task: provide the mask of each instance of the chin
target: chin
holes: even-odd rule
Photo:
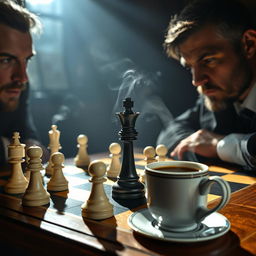
[[[207,109],[209,109],[211,111],[216,112],[221,111],[227,108],[227,104],[225,100],[220,100],[216,98],[210,97],[205,96],[204,102]]]
[[[12,99],[6,102],[1,102],[1,109],[5,112],[11,112],[15,111],[18,107],[19,103],[19,100],[17,99]]]

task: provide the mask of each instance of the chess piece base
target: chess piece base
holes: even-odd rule
[[[8,182],[5,186],[4,189],[5,193],[10,194],[20,194],[25,193],[26,190],[28,186],[28,182],[24,176],[24,179],[17,182],[13,181]]]
[[[88,166],[90,165],[83,165],[76,164],[75,163],[76,167],[83,169],[87,174],[88,172]]]
[[[101,220],[109,218],[113,216],[114,215],[113,210],[113,206],[109,203],[103,200],[91,200],[89,199],[88,201],[83,204],[82,203],[81,209],[82,207],[82,217],[89,218],[87,219]]]
[[[41,206],[49,204],[50,200],[49,201],[49,197],[46,197],[46,198],[39,200],[38,199],[34,200],[29,200],[23,199],[22,201],[22,205],[27,206]]]
[[[112,172],[108,171],[110,172],[107,172],[107,177],[111,179],[116,179],[117,181],[117,177],[116,173]]]
[[[26,187],[25,189],[24,186],[19,187],[21,188],[13,187],[15,188],[9,187],[5,187],[4,189],[5,193],[10,194],[22,194],[26,191]]]
[[[68,186],[67,182],[66,184],[59,184],[57,185],[55,184],[51,186],[52,185],[48,183],[47,188],[48,192],[49,191],[59,192],[68,190]]]
[[[112,197],[115,199],[132,199],[145,198],[145,189],[143,184],[137,181],[133,182],[126,182],[128,181],[123,182],[120,180],[112,186]]]
[[[105,210],[100,212],[92,211],[89,210],[85,208],[83,208],[82,211],[82,217],[90,219],[98,220],[102,220],[107,219],[113,217],[113,210],[112,208],[108,209]]]

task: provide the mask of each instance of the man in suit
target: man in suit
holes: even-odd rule
[[[194,107],[177,117],[169,123],[168,127],[159,134],[157,144],[162,143],[169,147],[172,158],[198,161],[207,160],[219,160],[240,165],[248,169],[256,168],[256,62],[256,29],[246,8],[234,0],[200,0],[192,2],[183,9],[180,14],[175,16],[171,19],[165,41],[165,46],[168,56],[176,59],[186,68],[190,70],[192,77],[192,84],[198,89],[199,97]]]
[[[39,143],[36,131],[28,106],[28,97],[29,91],[28,87],[27,64],[34,54],[31,31],[40,27],[40,23],[36,16],[13,2],[8,0],[1,0],[0,3],[0,163],[2,164],[6,162],[7,158],[7,147],[11,140],[14,132],[19,132],[21,137],[21,142],[25,143],[27,146],[38,145],[42,147],[45,153],[44,157],[47,157],[47,150]]]

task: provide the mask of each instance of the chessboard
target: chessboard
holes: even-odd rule
[[[69,183],[69,190],[60,192],[51,192],[50,203],[44,206],[37,206],[31,207],[22,205],[22,195],[11,195],[4,193],[4,187],[10,175],[9,169],[0,169],[0,239],[7,247],[25,250],[25,254],[8,254],[11,255],[58,255],[61,250],[61,255],[74,255],[78,256],[83,255],[152,255],[142,244],[155,249],[159,252],[166,252],[160,255],[169,255],[170,245],[174,250],[182,248],[177,245],[151,240],[143,237],[137,236],[129,226],[127,222],[129,216],[134,212],[146,206],[145,202],[138,200],[125,200],[125,203],[118,201],[112,199],[112,186],[115,181],[108,178],[104,184],[104,188],[107,196],[114,207],[114,216],[104,220],[97,221],[89,219],[83,218],[81,214],[81,206],[89,197],[92,185],[88,173],[81,168],[76,167],[74,163],[74,158],[65,159],[63,172]],[[229,182],[232,193],[239,191],[235,194],[241,195],[242,190],[247,187],[250,190],[252,184],[256,183],[256,176],[251,172],[246,172],[235,169],[209,165],[210,175],[217,175]],[[138,175],[143,174],[145,164],[144,155],[137,150],[134,157]],[[108,166],[111,161],[108,153],[92,155],[90,160],[101,160]],[[220,197],[218,188],[213,185],[207,201],[211,202]],[[219,241],[217,238],[216,242],[206,243],[203,247],[201,243],[198,248],[209,251],[209,246],[219,249]],[[42,173],[45,189],[50,179]],[[230,233],[222,240],[225,247],[230,238]],[[192,247],[197,249],[197,243]],[[142,245],[137,244],[139,240]],[[230,243],[234,243],[233,239]],[[30,254],[26,254],[29,250]]]
[[[45,206],[45,210],[51,212],[55,212],[60,215],[67,215],[81,218],[81,206],[89,197],[91,189],[90,177],[87,171],[84,170],[75,166],[73,158],[65,160],[63,172],[69,183],[69,190],[60,192],[51,192],[51,199],[49,205]],[[130,229],[127,223],[128,216],[133,212],[145,206],[145,202],[138,200],[125,200],[125,203],[118,201],[118,202],[112,198],[112,186],[116,180],[108,179],[104,183],[104,189],[108,198],[109,198],[110,202],[114,207],[115,225],[125,229]],[[249,185],[256,183],[256,176],[251,172],[247,172],[229,169],[217,166],[209,166],[210,176],[220,176],[230,184],[231,192],[234,192],[240,190]],[[144,172],[144,168],[146,163],[144,159],[146,157],[141,153],[135,153],[135,164],[138,176],[141,176]],[[9,171],[0,171],[0,191],[2,195],[4,192],[4,187],[9,177]],[[220,197],[220,192],[218,186],[213,185],[210,193],[208,197],[208,203]],[[106,153],[106,157],[96,159],[103,161],[108,166],[111,160]],[[45,187],[49,180],[49,178],[42,173]],[[101,221],[102,222],[111,224],[114,220],[111,218]],[[20,195],[5,195],[19,200],[20,200]]]

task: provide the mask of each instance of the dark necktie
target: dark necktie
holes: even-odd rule
[[[247,130],[245,131],[251,132],[256,130],[254,129],[253,129],[255,125],[256,117],[255,112],[252,111],[246,108],[245,108],[241,110],[239,114],[240,119],[242,126]]]

